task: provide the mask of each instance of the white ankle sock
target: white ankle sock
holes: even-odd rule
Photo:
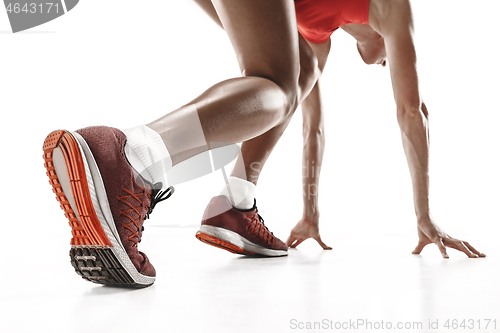
[[[123,130],[127,137],[127,141],[125,145],[125,154],[132,167],[146,179],[154,184],[160,182],[162,183],[162,189],[166,189],[168,186],[166,175],[167,171],[172,168],[172,161],[169,153],[161,138],[160,134],[145,125],[142,125]]]
[[[228,181],[229,185],[225,185],[220,194],[226,196],[234,207],[241,210],[250,209],[254,206],[254,202],[256,187],[253,183],[247,181],[237,177],[229,176]]]

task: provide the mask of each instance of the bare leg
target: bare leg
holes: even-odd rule
[[[252,139],[246,141],[242,144],[241,153],[232,172],[232,176],[247,180],[256,184],[263,167],[269,156],[287,127],[291,119],[292,112],[282,123],[261,135]],[[330,40],[323,45],[311,45],[298,33],[299,39],[300,68],[299,85],[299,102],[301,102],[307,97],[318,80],[325,65],[327,56],[330,48]],[[218,25],[223,28],[222,24],[215,9],[210,0],[194,0],[207,14]]]
[[[263,168],[268,158],[287,127],[291,119],[291,115],[280,125],[257,137],[247,141],[242,144],[241,153],[232,172],[232,176],[238,177],[249,181],[256,184]],[[314,51],[306,40],[299,34],[300,65],[299,90],[299,102],[302,103],[307,97],[317,82],[325,65],[327,56],[330,48],[330,40],[323,45],[315,45]]]
[[[240,0],[214,0],[213,2],[222,23],[232,43],[240,65],[241,70],[245,77],[232,79],[216,84],[190,103],[179,109],[147,125],[159,133],[172,156],[172,161],[174,165],[209,148],[210,142],[220,142],[237,143],[253,138],[283,123],[296,108],[298,95],[299,59],[297,31],[293,0],[254,0],[250,1]],[[195,111],[206,142],[185,147],[186,136],[192,135],[193,128],[184,120],[191,119]]]

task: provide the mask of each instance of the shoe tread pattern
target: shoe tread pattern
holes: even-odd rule
[[[86,280],[91,282],[108,286],[134,288],[142,288],[150,286],[136,283],[134,281],[116,258],[110,247],[90,246],[72,246],[69,254],[70,256],[71,263],[76,273]]]

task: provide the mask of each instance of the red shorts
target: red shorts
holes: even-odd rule
[[[355,23],[368,24],[368,19],[370,0],[295,0],[295,6],[298,29],[302,36],[307,40],[314,43],[322,43],[328,40],[334,31],[343,25]]]

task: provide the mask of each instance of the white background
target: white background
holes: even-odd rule
[[[52,255],[44,252],[44,243],[69,244],[70,229],[52,193],[43,167],[42,144],[46,135],[57,128],[72,130],[91,125],[105,125],[121,128],[147,123],[183,105],[217,82],[240,74],[230,43],[224,32],[190,1],[100,1],[82,0],[71,12],[55,20],[22,33],[12,34],[6,13],[0,10],[0,63],[1,161],[3,217],[2,252],[9,255],[2,268],[2,292],[17,282],[13,275],[36,284],[35,273],[25,261],[27,257],[36,262]],[[431,116],[431,209],[439,224],[454,237],[468,240],[481,252],[500,254],[498,243],[500,215],[500,132],[498,18],[500,4],[497,0],[481,1],[413,0],[421,90]],[[365,251],[410,251],[417,245],[410,182],[397,123],[388,68],[365,65],[357,53],[354,40],[342,31],[333,34],[332,49],[323,80],[327,143],[320,187],[320,208],[323,240],[334,248],[344,238],[355,243],[364,238],[370,244]],[[269,160],[259,182],[257,199],[267,225],[282,239],[286,239],[290,229],[301,217],[301,119],[299,110]],[[147,221],[145,237],[162,227],[198,225],[206,203],[223,186],[221,173],[216,173],[177,187],[173,197],[156,208],[151,220]],[[382,245],[375,240],[380,236],[402,242],[403,247],[391,248],[391,243]],[[437,249],[429,247],[422,254],[440,259]],[[182,242],[196,244],[194,236],[189,234]],[[316,246],[311,241],[302,245],[304,251]],[[451,256],[460,257],[458,252],[449,250]]]

